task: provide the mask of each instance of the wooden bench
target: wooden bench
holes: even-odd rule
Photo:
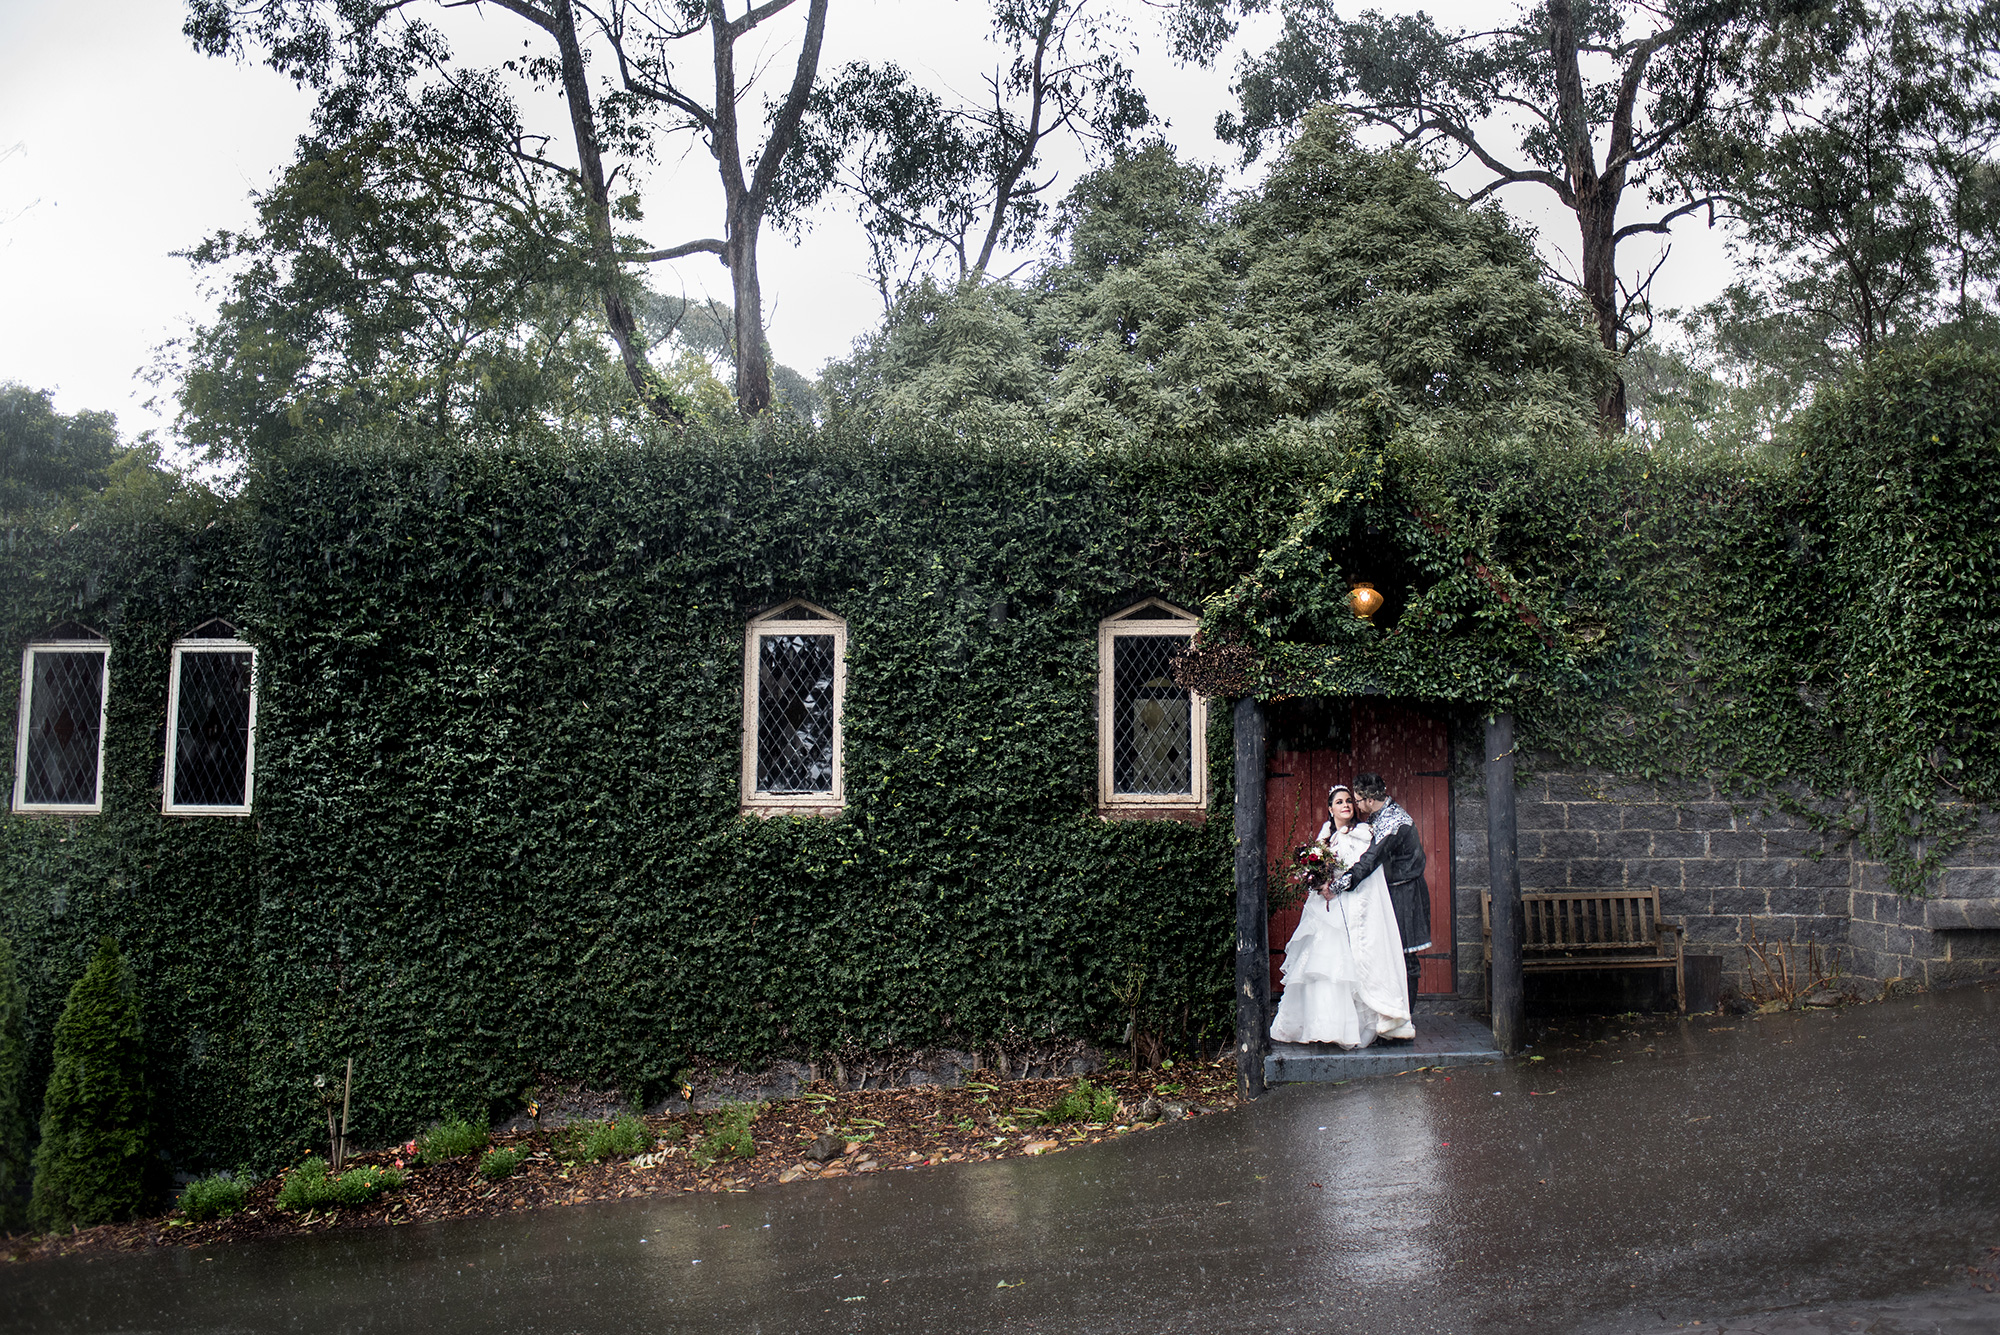
[[[1669,969],[1673,972],[1677,1007],[1686,1013],[1683,926],[1661,919],[1658,890],[1522,892],[1524,923],[1522,962],[1523,972],[1619,969]],[[1491,895],[1482,894],[1482,923],[1489,982],[1492,959]]]

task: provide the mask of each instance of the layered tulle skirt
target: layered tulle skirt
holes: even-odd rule
[[[1379,869],[1355,890],[1326,898],[1316,892],[1308,896],[1297,928],[1286,945],[1281,977],[1284,988],[1270,1034],[1274,1041],[1298,1043],[1333,1043],[1348,1048],[1366,1047],[1380,1037],[1399,1038],[1414,1036],[1401,939],[1384,879]]]

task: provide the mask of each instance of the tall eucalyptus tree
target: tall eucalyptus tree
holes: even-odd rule
[[[744,413],[762,412],[772,401],[756,250],[772,193],[817,77],[829,0],[747,0],[735,14],[724,0],[609,0],[594,7],[582,0],[190,0],[184,31],[203,53],[259,58],[320,96],[301,155],[330,151],[372,132],[430,159],[440,197],[479,200],[485,220],[563,258],[554,266],[581,277],[594,292],[632,388],[655,415],[678,423],[685,411],[648,363],[631,295],[634,268],[704,254],[717,256],[731,271],[737,402]],[[657,158],[660,139],[679,132],[698,135],[714,159],[724,201],[720,234],[657,245],[625,233],[642,223],[635,178]],[[803,12],[790,78],[759,125],[747,125],[742,114],[755,79],[739,66],[737,50],[747,37],[794,8]],[[522,37],[520,55],[475,69],[457,63],[445,28],[456,9],[509,19]]]

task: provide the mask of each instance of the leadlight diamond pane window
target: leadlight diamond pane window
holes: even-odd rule
[[[840,710],[844,688],[846,623],[825,609],[797,599],[751,620],[746,629],[742,795],[745,810],[765,812],[827,813],[843,805]]]
[[[1114,640],[1114,679],[1116,696],[1113,711],[1112,763],[1114,792],[1124,794],[1188,794],[1192,792],[1192,693],[1173,682],[1171,659],[1186,648],[1186,641],[1176,636],[1117,636]]]
[[[186,815],[242,815],[250,813],[253,798],[256,719],[256,653],[251,646],[235,638],[234,627],[220,621],[207,623],[174,647],[170,681],[164,813]]]
[[[1207,801],[1206,747],[1207,727],[1206,700],[1175,683],[1172,664],[1187,648],[1199,625],[1199,617],[1154,597],[1106,617],[1098,626],[1098,801],[1106,818],[1162,814],[1174,816],[1204,807]]]
[[[24,689],[16,796],[17,808],[97,810],[99,806],[102,732],[108,650],[88,647],[66,648],[31,647],[24,657]]]
[[[833,788],[835,640],[831,635],[766,635],[760,637],[758,675],[757,791],[776,794],[829,793]]]

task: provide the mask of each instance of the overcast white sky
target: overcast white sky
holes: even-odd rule
[[[179,32],[185,8],[176,0],[0,0],[0,379],[53,390],[60,410],[109,409],[128,435],[152,426],[169,438],[170,416],[142,406],[156,391],[139,377],[161,343],[205,318],[213,305],[187,263],[171,254],[217,229],[243,227],[252,217],[251,193],[271,184],[305,126],[312,99],[266,68],[198,57]],[[767,233],[761,258],[772,345],[778,359],[809,373],[843,352],[880,314],[859,231],[844,214],[830,213],[801,246]],[[986,43],[983,0],[832,0],[823,69],[851,59],[894,60],[970,92],[997,55]],[[1148,42],[1135,61],[1144,88],[1184,158],[1235,161],[1211,134],[1216,113],[1228,106],[1233,53],[1211,71],[1180,69],[1165,57],[1143,15],[1134,33]],[[646,192],[648,240],[659,246],[720,231],[712,161],[699,150],[654,172]],[[1658,299],[1667,306],[1701,301],[1719,289],[1726,276],[1719,238],[1691,222],[1677,231],[1673,256],[1658,283]],[[1545,254],[1574,243],[1574,225],[1527,187],[1502,201],[1541,232]],[[468,58],[516,44],[517,20],[459,12],[458,50]],[[728,297],[726,275],[706,256],[653,276],[660,288]],[[1429,10],[1450,22],[1474,22],[1494,5],[1455,0],[1426,5],[1375,0],[1366,7]],[[1245,33],[1252,47],[1267,45],[1269,28]],[[1648,257],[1634,247],[1626,269]],[[1078,164],[1060,163],[1067,181]]]

